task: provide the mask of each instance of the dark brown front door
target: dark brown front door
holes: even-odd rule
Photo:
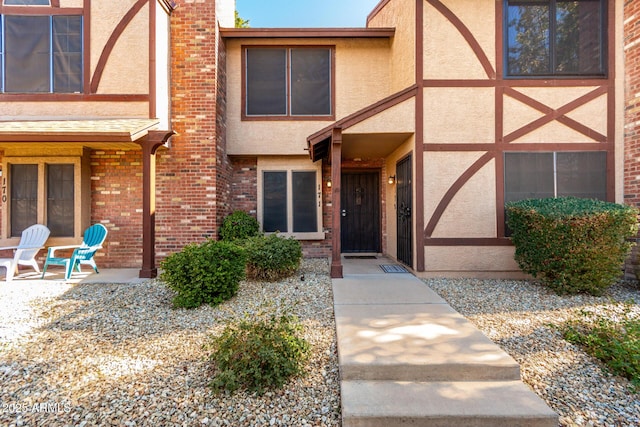
[[[380,252],[380,201],[379,184],[380,180],[378,172],[344,172],[342,176],[341,203],[341,242],[342,252],[350,253],[365,252]]]
[[[396,168],[396,184],[397,198],[396,202],[397,212],[397,256],[398,260],[407,265],[412,267],[412,168],[412,160],[410,155],[397,163]]]

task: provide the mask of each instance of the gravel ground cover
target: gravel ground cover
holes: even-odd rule
[[[602,370],[603,364],[588,355],[577,346],[565,341],[555,326],[567,320],[579,318],[579,311],[584,308],[597,313],[608,313],[612,310],[621,309],[624,301],[634,300],[632,315],[640,317],[640,290],[628,283],[615,284],[602,298],[583,295],[573,296],[558,296],[535,282],[464,279],[427,279],[426,283],[460,313],[466,317],[490,338],[499,345],[521,365],[521,375],[524,381],[560,415],[560,426],[640,426],[640,395],[632,392],[626,379],[608,374]]]
[[[216,308],[206,306],[193,310],[171,309],[172,292],[161,283],[152,281],[140,284],[72,285],[50,281],[0,284],[0,426],[254,426],[258,425],[327,426],[340,424],[339,387],[332,292],[326,260],[304,260],[299,273],[290,279],[274,283],[242,282],[237,296]],[[297,315],[304,326],[304,335],[311,345],[313,354],[304,377],[291,381],[282,389],[259,396],[240,391],[232,395],[212,395],[207,385],[209,379],[207,351],[202,348],[211,334],[219,333],[231,319],[265,310],[280,310],[284,308]]]

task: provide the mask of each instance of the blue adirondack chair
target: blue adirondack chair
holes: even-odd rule
[[[99,273],[98,269],[93,257],[96,251],[102,248],[102,245],[107,235],[107,230],[105,226],[101,224],[95,224],[86,229],[84,235],[82,245],[61,246],[49,247],[43,270],[42,277],[43,279],[49,264],[65,266],[65,279],[69,280],[74,269],[80,272],[80,265],[85,264],[90,265],[96,273]],[[71,249],[75,249],[69,258],[59,257],[54,256],[57,250]]]

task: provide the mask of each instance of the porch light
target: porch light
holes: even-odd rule
[[[333,187],[332,186],[332,182],[331,179],[328,179],[326,182],[326,186],[329,188]]]
[[[394,175],[390,176],[389,176],[388,180],[388,184],[392,185],[394,184],[396,180],[396,176]]]

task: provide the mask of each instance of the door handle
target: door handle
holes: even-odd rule
[[[346,209],[342,209],[341,211],[341,215],[342,217],[346,217],[347,216],[347,212]]]

